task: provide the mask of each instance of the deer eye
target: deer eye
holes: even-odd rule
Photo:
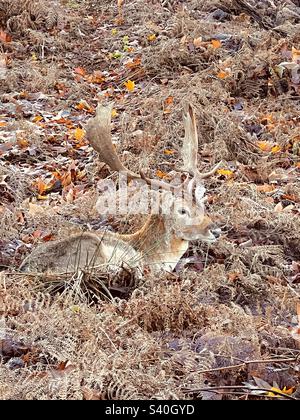
[[[184,208],[180,208],[179,210],[178,208],[178,212],[180,215],[184,215],[188,214],[187,210]]]

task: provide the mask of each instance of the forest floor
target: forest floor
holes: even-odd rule
[[[69,0],[0,0],[0,183],[0,399],[7,399],[298,399],[300,394],[300,114],[300,0],[212,0],[127,0],[123,1]],[[114,142],[125,165],[136,171],[145,167],[153,177],[165,178],[173,166],[181,162],[179,152],[183,136],[182,109],[190,102],[196,111],[199,135],[199,170],[208,170],[222,159],[220,171],[204,182],[208,192],[207,212],[224,232],[215,245],[192,243],[187,254],[192,262],[158,278],[145,275],[140,284],[127,284],[117,292],[106,283],[107,296],[99,300],[88,298],[80,288],[80,278],[51,279],[68,284],[62,293],[52,293],[45,278],[17,272],[20,263],[38,244],[64,237],[71,233],[108,227],[116,231],[131,231],[137,226],[131,218],[100,218],[94,207],[97,197],[97,181],[110,175],[109,169],[101,163],[85,137],[84,124],[92,116],[98,102],[114,102],[112,129]]]

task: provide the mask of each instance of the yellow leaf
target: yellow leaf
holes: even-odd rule
[[[217,73],[217,77],[220,79],[224,79],[230,76],[230,73],[227,71],[221,71]]]
[[[7,125],[7,123],[3,121],[0,121],[0,127],[3,127]]]
[[[167,173],[164,172],[160,170],[158,170],[157,169],[156,174],[159,178],[166,178],[168,176]]]
[[[273,154],[277,153],[281,151],[281,147],[278,145],[276,145],[272,147],[271,151]]]
[[[118,113],[116,109],[112,109],[111,115],[113,119],[114,118],[119,115],[118,114]]]
[[[156,34],[150,34],[148,37],[148,41],[152,42],[156,40]]]
[[[273,144],[272,142],[265,142],[261,141],[257,143],[258,146],[260,150],[266,152],[270,152],[272,150]]]
[[[48,197],[47,196],[39,195],[37,197],[38,200],[48,200]]]
[[[71,308],[72,312],[76,313],[80,313],[81,312],[81,308],[77,305],[73,305]]]
[[[295,164],[297,168],[300,168],[300,162],[298,162]]]
[[[85,134],[84,130],[80,128],[76,128],[74,134],[74,136],[77,141],[81,141],[83,138]]]
[[[118,32],[117,29],[113,28],[111,31],[111,34],[114,36],[116,36]]]
[[[75,105],[75,108],[78,110],[85,110],[90,113],[94,112],[93,111],[93,107],[90,106],[85,100],[81,100],[78,104]]]
[[[220,40],[212,40],[211,43],[214,49],[217,49],[221,47],[222,45]]]
[[[135,82],[131,80],[127,80],[124,84],[128,91],[131,92],[135,89]]]
[[[281,397],[281,395],[277,394],[278,393],[276,392],[280,393],[281,393],[283,397],[285,395],[289,395],[293,394],[294,390],[294,388],[293,387],[288,389],[285,386],[282,390],[278,388],[274,387],[272,387],[270,391],[270,392],[268,392],[267,396],[274,397]],[[276,393],[274,393],[271,391],[275,391]]]
[[[167,149],[165,149],[164,152],[165,155],[171,155],[175,153],[175,150]]]
[[[39,122],[44,119],[43,118],[43,117],[39,115],[37,115],[33,118],[32,122],[33,120],[34,123]]]
[[[221,169],[217,170],[217,172],[218,174],[229,178],[233,177],[233,172],[230,170],[224,169]]]

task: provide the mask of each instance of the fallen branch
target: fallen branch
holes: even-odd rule
[[[227,370],[235,369],[239,369],[245,367],[246,367],[251,364],[258,364],[279,363],[288,363],[295,362],[298,360],[298,356],[293,358],[289,358],[281,359],[280,358],[276,359],[265,359],[257,360],[243,361],[243,362],[239,364],[222,367],[203,370],[197,372],[198,374],[202,374],[216,372]]]
[[[182,391],[186,393],[207,392],[213,392],[219,394],[218,390],[219,391],[224,390],[233,390],[237,389],[253,391],[263,391],[281,396],[287,399],[294,400],[298,400],[298,398],[296,398],[290,395],[288,395],[280,391],[279,391],[272,389],[263,388],[257,387],[249,388],[246,386],[239,385],[235,386],[219,386],[204,388],[190,389],[186,389]],[[260,397],[265,396],[263,397],[274,398],[276,397],[265,395],[257,395],[245,392],[244,396],[245,395],[252,395]]]

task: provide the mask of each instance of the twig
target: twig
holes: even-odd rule
[[[221,390],[230,390],[239,389],[251,391],[264,391],[269,393],[270,392],[274,394],[279,395],[288,399],[293,400],[298,400],[298,399],[290,395],[288,395],[280,391],[275,390],[270,388],[271,389],[256,387],[250,388],[246,386],[238,385],[236,386],[217,386],[205,388],[189,389],[185,389],[182,391],[187,393],[206,392],[214,392],[219,393],[216,391]],[[265,395],[266,398],[269,395]],[[257,396],[258,395],[252,394],[253,395]]]
[[[239,364],[222,367],[203,370],[197,372],[198,374],[202,374],[216,372],[227,370],[235,369],[239,369],[245,367],[246,367],[250,364],[258,364],[279,363],[297,362],[297,357],[293,357],[295,358],[291,358],[279,359],[281,358],[275,359],[265,359],[257,360],[243,361],[243,362]]]

